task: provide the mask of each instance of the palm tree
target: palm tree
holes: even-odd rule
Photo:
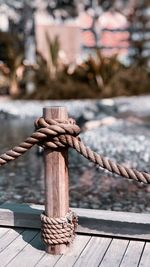
[[[0,32],[0,59],[6,64],[10,71],[9,77],[10,81],[10,94],[14,96],[19,94],[19,88],[16,71],[21,64],[23,60],[23,55],[24,55],[23,51],[23,47],[21,46],[21,42],[18,36],[13,34],[10,35],[10,33]]]
[[[52,41],[50,38],[47,33],[46,38],[48,47],[49,55],[47,61],[47,65],[49,70],[50,78],[55,79],[56,77],[58,66],[58,59],[60,47],[60,44],[58,36],[56,36]]]

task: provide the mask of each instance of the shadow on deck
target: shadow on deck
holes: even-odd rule
[[[43,267],[50,266],[69,267],[73,266],[106,267],[126,267],[138,267],[150,267],[150,214],[141,214],[121,212],[81,209],[72,209],[79,215],[79,225],[77,231],[77,235],[73,243],[66,254],[54,256],[45,253],[43,244],[40,235],[40,215],[43,210],[43,206],[39,205],[31,205],[25,204],[21,205],[17,204],[3,204],[0,209],[0,262],[0,266],[19,267],[26,267],[39,266]]]

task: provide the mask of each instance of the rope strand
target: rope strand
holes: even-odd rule
[[[61,147],[70,147],[74,149],[83,156],[89,160],[112,173],[122,176],[128,179],[132,179],[146,184],[150,184],[150,174],[145,172],[141,172],[135,169],[132,169],[122,165],[114,162],[108,159],[93,151],[89,148],[82,142],[78,136],[80,132],[80,128],[76,125],[74,120],[70,119],[67,121],[49,120],[45,120],[44,118],[40,118],[35,121],[35,132],[23,142],[19,145],[8,151],[0,156],[0,166],[6,164],[6,163],[16,159],[30,149],[35,145],[39,145],[44,147],[44,148],[48,147],[54,149]]]

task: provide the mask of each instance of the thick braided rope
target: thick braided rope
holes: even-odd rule
[[[45,213],[42,213],[41,216],[41,230],[42,238],[44,242],[46,245],[69,244],[72,242],[75,236],[75,231],[77,227],[77,217],[75,213],[71,211],[69,211],[66,215],[65,217],[59,218],[50,218],[45,215]]]
[[[150,174],[145,172],[140,172],[134,169],[129,168],[120,164],[115,163],[112,161],[96,153],[86,146],[84,144],[77,136],[80,132],[80,128],[75,124],[74,120],[70,119],[70,120],[64,122],[56,120],[47,120],[40,118],[35,122],[35,126],[36,130],[33,134],[22,143],[18,146],[13,148],[13,149],[8,151],[0,156],[0,165],[2,165],[17,158],[28,150],[36,144],[55,149],[68,146],[73,148],[79,153],[89,160],[103,168],[111,172],[129,179],[131,179],[148,184],[150,183]]]
[[[96,164],[97,164],[104,169],[108,170],[108,171],[124,177],[126,178],[135,180],[139,182],[142,182],[146,184],[150,184],[150,174],[145,172],[141,172],[135,169],[132,169],[122,165],[114,162],[108,159],[93,151],[89,148],[80,140],[75,137],[70,136],[66,135],[67,136],[62,136],[58,137],[61,143],[62,142],[64,144],[68,144],[69,146],[73,148],[79,153],[89,160]]]
[[[74,124],[74,120],[70,119],[66,122],[61,122],[54,120],[49,120],[45,121],[43,118],[39,118],[41,119],[35,121],[35,125],[36,131],[29,137],[23,142],[19,144],[19,145],[8,151],[3,154],[0,155],[0,166],[14,160],[23,154],[37,144],[41,145],[44,144],[44,141],[49,140],[53,137],[64,134],[68,134],[74,136],[78,135],[80,131],[80,128],[76,125]],[[53,142],[49,142],[48,146],[52,148],[56,148],[56,146]],[[60,146],[64,146],[63,144]]]

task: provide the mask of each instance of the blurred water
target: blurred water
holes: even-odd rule
[[[8,201],[27,202],[40,202],[39,200],[43,194],[43,185],[42,174],[43,170],[42,166],[43,162],[42,161],[42,157],[38,157],[36,153],[36,148],[31,149],[33,150],[28,151],[25,155],[10,163],[0,168],[0,202]],[[33,126],[33,119],[28,120],[18,119],[7,120],[3,119],[5,120],[0,120],[0,137],[1,135],[0,142],[0,149],[1,153],[11,148],[16,145],[30,135],[34,129]]]
[[[149,202],[150,204],[150,186],[144,185],[118,177],[112,175],[99,169],[71,149],[69,152],[69,164],[70,186],[70,205],[76,207],[92,208],[103,209],[120,210],[138,212],[150,212]],[[44,188],[43,157],[37,155],[37,148],[34,147],[20,158],[0,168],[0,203],[7,202],[32,203],[37,203],[44,204]],[[24,119],[15,118],[11,119],[0,119],[0,153],[4,152],[16,145],[30,135],[34,129],[33,124],[34,120],[31,118]],[[91,141],[95,136],[99,136],[99,132],[93,132],[92,131]],[[107,149],[105,141],[100,146]],[[88,132],[81,137],[87,138]],[[102,141],[102,137],[98,137],[98,140]],[[112,149],[114,149],[113,144],[111,150],[115,153]],[[130,128],[130,133],[132,129]],[[102,129],[101,132],[103,134]]]

